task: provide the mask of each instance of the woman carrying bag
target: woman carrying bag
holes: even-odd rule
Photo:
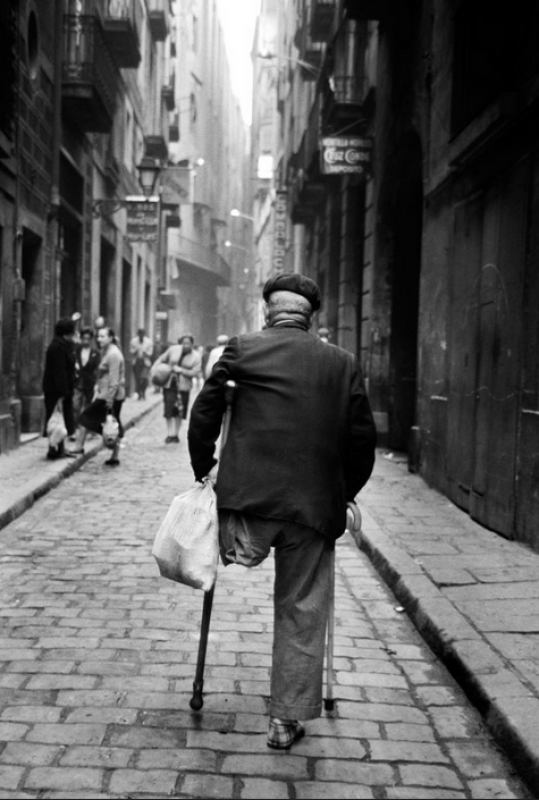
[[[154,363],[152,370],[157,370],[160,364],[168,364],[171,368],[170,375],[163,386],[164,414],[167,424],[167,436],[164,443],[179,443],[179,433],[182,420],[186,419],[193,380],[199,373],[201,369],[201,356],[194,348],[194,339],[192,335],[186,334],[178,339],[178,344],[170,346]]]
[[[75,334],[75,321],[65,318],[58,320],[55,326],[54,337],[47,350],[42,384],[45,404],[45,422],[43,436],[49,436],[48,425],[50,419],[56,411],[63,417],[65,435],[70,435],[74,432],[75,426],[73,407],[73,396],[76,379],[74,338]],[[49,438],[48,459],[52,460],[69,456],[69,451],[64,450],[64,440],[63,436],[58,440]]]
[[[102,434],[107,415],[111,414],[117,420],[119,427],[119,437],[113,448],[110,459],[104,463],[109,466],[119,466],[119,457],[120,441],[123,436],[123,429],[120,419],[120,413],[126,395],[125,386],[125,361],[117,342],[114,332],[111,328],[105,327],[99,330],[97,338],[101,353],[101,358],[97,373],[97,382],[94,398],[90,404],[82,411],[76,436],[75,447],[71,452],[77,454],[84,452],[84,444],[88,430]]]

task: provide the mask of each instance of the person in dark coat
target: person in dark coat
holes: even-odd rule
[[[75,428],[73,405],[73,396],[76,380],[76,357],[74,341],[76,322],[70,319],[61,319],[55,325],[54,336],[46,351],[45,365],[42,384],[45,406],[45,423],[44,436],[46,436],[47,424],[59,400],[61,400],[64,420],[68,435],[73,435]],[[65,451],[63,442],[56,447],[49,446],[47,458],[55,459],[70,455]]]
[[[313,312],[320,307],[320,291],[314,282],[299,273],[280,274],[266,283],[262,294],[267,304],[265,330],[232,338],[192,406],[188,438],[191,461],[196,480],[215,476],[215,449],[225,408],[225,384],[232,379],[236,384],[229,434],[220,458],[216,489],[219,512],[221,561],[253,566],[261,562],[275,548],[274,635],[268,746],[285,750],[305,733],[299,719],[313,719],[321,714],[324,647],[329,599],[331,552],[347,524],[347,506],[354,507],[354,498],[369,478],[374,464],[376,432],[358,361],[350,352],[322,342],[309,332]]]

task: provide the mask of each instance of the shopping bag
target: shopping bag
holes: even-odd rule
[[[151,369],[150,376],[153,384],[158,387],[163,387],[168,381],[172,373],[172,369],[170,365],[161,361],[160,363],[155,363]]]
[[[62,402],[60,399],[47,423],[46,431],[49,441],[49,446],[52,448],[56,448],[63,442],[67,435],[67,430],[65,425],[62,407]]]
[[[111,414],[107,414],[102,431],[102,437],[104,446],[109,449],[113,449],[117,443],[119,436],[119,424],[116,418]]]
[[[218,534],[218,517],[216,497],[211,481],[207,479],[186,492],[175,497],[155,537],[152,553],[157,562],[161,575],[171,580],[208,592],[213,587],[217,575],[219,551]]]

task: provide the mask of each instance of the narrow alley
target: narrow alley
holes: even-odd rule
[[[160,405],[127,434],[118,470],[106,470],[102,451],[1,531],[0,548],[0,748],[0,798],[299,798],[530,798],[462,691],[425,644],[371,564],[348,535],[338,543],[336,585],[336,715],[307,723],[307,736],[288,752],[274,753],[266,747],[268,686],[272,621],[272,562],[250,571],[237,567],[220,568],[208,651],[204,707],[199,714],[189,710],[203,594],[161,578],[151,554],[152,540],[174,494],[193,485],[183,428],[180,446],[166,445]]]

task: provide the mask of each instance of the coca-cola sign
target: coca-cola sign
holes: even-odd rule
[[[321,174],[345,174],[368,175],[371,168],[373,140],[369,137],[323,137],[320,144],[321,164]]]

